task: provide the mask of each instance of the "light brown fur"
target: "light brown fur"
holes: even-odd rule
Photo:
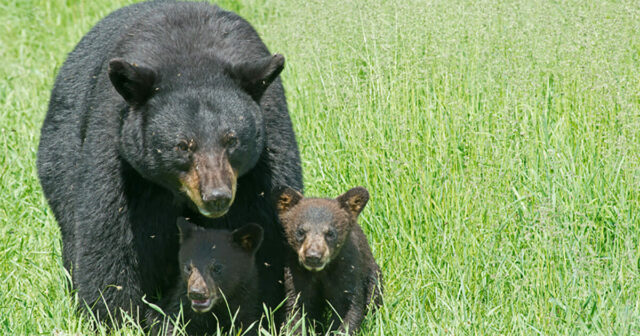
[[[187,172],[180,177],[181,190],[188,196],[196,207],[205,215],[212,218],[220,217],[226,213],[226,211],[219,213],[207,211],[202,196],[201,191],[206,184],[211,185],[225,185],[230,186],[232,194],[230,205],[235,198],[238,173],[230,164],[225,154],[218,155],[217,159],[211,158],[196,154],[194,155],[193,164]]]

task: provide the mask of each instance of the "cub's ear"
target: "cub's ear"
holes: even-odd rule
[[[154,91],[154,84],[156,80],[156,74],[152,69],[138,65],[129,63],[123,59],[119,58],[110,59],[108,71],[109,78],[117,92],[123,97],[128,104],[137,107],[143,105],[150,98]]]
[[[233,241],[247,252],[254,253],[260,246],[262,242],[263,238],[263,230],[261,226],[255,223],[251,223],[241,227],[237,229],[232,232],[232,237]]]
[[[356,187],[351,189],[345,193],[337,197],[336,201],[337,200],[342,208],[346,210],[350,213],[356,218],[360,213],[367,203],[369,199],[369,194],[367,190],[363,187]]]
[[[179,232],[179,240],[180,244],[181,244],[190,237],[191,237],[192,233],[197,229],[197,226],[186,219],[186,218],[182,217],[178,217],[177,220],[177,224]]]
[[[283,214],[287,212],[297,204],[303,197],[301,193],[288,186],[281,186],[276,188],[275,188],[272,194],[277,210],[279,214]]]
[[[259,101],[265,91],[268,87],[277,77],[284,68],[284,56],[280,54],[276,54],[262,58],[256,61],[239,63],[232,66],[230,71],[232,75],[249,95],[256,101]]]

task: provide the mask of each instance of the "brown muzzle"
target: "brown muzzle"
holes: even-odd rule
[[[319,271],[323,269],[329,261],[329,249],[326,244],[323,237],[320,235],[313,235],[307,237],[298,252],[299,262],[307,269],[313,271]]]
[[[188,279],[187,290],[187,296],[191,302],[192,311],[201,312],[208,312],[216,302],[217,296],[214,290],[208,288],[206,281],[198,269],[194,267]]]
[[[211,218],[221,217],[226,213],[233,202],[235,196],[237,176],[237,171],[233,169],[225,152],[218,155],[209,155],[196,153],[194,156],[193,164],[190,170],[179,179],[182,185],[181,190],[188,196],[201,214]]]

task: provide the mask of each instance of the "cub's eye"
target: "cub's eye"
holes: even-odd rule
[[[213,274],[220,275],[223,269],[223,265],[219,264],[215,264],[210,266],[210,270]]]
[[[222,140],[223,144],[226,148],[233,149],[237,146],[238,142],[238,140],[237,136],[234,131],[229,131],[224,135]]]
[[[298,242],[300,242],[304,241],[304,240],[306,233],[304,229],[300,228],[298,229],[297,229],[295,233],[295,237]]]
[[[190,274],[191,272],[191,266],[189,264],[185,264],[183,267],[183,272],[187,274]]]
[[[325,236],[328,241],[334,241],[337,237],[337,232],[334,230],[328,230],[330,231],[326,232]]]

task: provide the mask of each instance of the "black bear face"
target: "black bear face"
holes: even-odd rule
[[[366,189],[362,187],[356,187],[335,199],[315,198],[305,198],[298,192],[289,187],[280,188],[274,192],[278,213],[284,228],[286,238],[288,243],[298,255],[299,263],[309,271],[322,271],[338,254],[353,226],[357,224],[357,217],[368,201],[369,195]]]
[[[123,158],[144,177],[168,188],[202,214],[213,218],[222,216],[227,212],[235,197],[237,179],[253,168],[260,157],[264,146],[264,126],[259,100],[266,89],[282,70],[284,59],[280,54],[253,62],[231,65],[222,64],[218,61],[198,64],[199,68],[183,69],[155,69],[131,63],[121,59],[115,59],[110,62],[109,74],[112,84],[128,106],[124,111],[120,137],[120,151]]]
[[[145,167],[145,176],[175,190],[186,197],[199,212],[208,217],[219,217],[225,214],[235,197],[237,179],[253,167],[260,156],[264,145],[262,118],[258,105],[246,95],[240,95],[232,88],[218,88],[170,94],[152,99],[147,103],[147,109],[154,111],[147,116],[144,132],[144,142],[148,143],[144,150],[147,161]]]
[[[187,297],[190,301],[192,310],[199,313],[203,313],[208,311],[217,304],[223,302],[223,296],[227,298],[231,297],[249,281],[254,281],[255,274],[254,256],[262,241],[264,231],[258,224],[248,224],[232,232],[221,230],[205,229],[190,222],[181,217],[178,220],[181,246],[179,253],[179,261],[182,269],[181,273],[183,281],[187,288]]]

